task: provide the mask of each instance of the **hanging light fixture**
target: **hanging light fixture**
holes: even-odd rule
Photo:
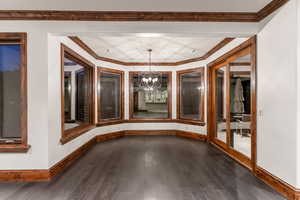
[[[142,72],[139,75],[139,87],[141,90],[150,91],[154,91],[158,89],[160,89],[161,85],[161,74],[158,72],[156,72],[152,71],[152,53],[152,49],[148,49],[149,57],[149,69],[148,71]]]

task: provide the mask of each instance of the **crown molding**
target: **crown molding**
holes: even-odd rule
[[[75,11],[47,10],[0,10],[0,20],[49,20],[62,21],[60,20],[69,21],[155,21],[178,22],[258,22],[260,21],[279,8],[289,0],[274,0],[257,12],[150,12],[122,11]]]
[[[77,36],[69,36],[70,39],[79,46],[87,52],[93,57],[98,60],[104,61],[125,66],[147,66],[150,64],[146,62],[126,62],[115,59],[100,56]],[[194,58],[184,60],[175,62],[156,62],[152,63],[152,66],[177,66],[190,63],[204,60],[222,48],[236,38],[225,38],[210,50],[202,56]]]
[[[257,21],[261,21],[262,20],[268,16],[272,13],[274,12],[288,2],[290,0],[273,0],[258,12],[257,13]]]

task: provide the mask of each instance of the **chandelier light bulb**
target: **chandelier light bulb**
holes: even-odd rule
[[[149,70],[147,71],[142,72],[138,75],[138,79],[139,89],[146,91],[152,91],[150,92],[157,90],[161,88],[161,84],[160,82],[161,78],[161,74],[158,72],[153,72],[151,69],[152,62],[151,61],[151,57],[152,49],[148,49],[149,57]]]

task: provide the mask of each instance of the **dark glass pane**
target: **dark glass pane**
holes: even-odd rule
[[[202,76],[200,72],[189,72],[191,73],[186,73],[181,75],[180,77],[181,85],[181,93],[180,118],[184,119],[199,120],[201,119],[201,95],[203,91],[202,80]]]
[[[91,79],[91,72],[89,68],[84,67],[75,61],[73,61],[69,58],[64,58],[64,112],[65,120],[64,118],[65,126],[65,130],[77,127],[81,125],[86,125],[91,123],[91,111],[92,99],[90,95],[92,90],[91,89],[90,81]]]
[[[121,82],[121,76],[122,75],[113,73],[105,72],[101,72],[100,75],[100,94],[99,94],[101,99],[100,102],[101,119],[103,120],[114,119],[120,119],[121,117],[121,107],[120,109],[121,102],[121,98],[120,100],[121,94],[121,90],[120,86]]]
[[[20,45],[4,45],[0,44],[0,139],[8,139],[21,138],[21,133],[20,116],[21,112],[20,105],[20,94],[21,90],[20,86],[21,76],[20,72],[21,62],[21,49]]]
[[[135,75],[133,78],[134,91],[133,94],[133,103],[134,109],[133,116],[134,118],[145,119],[164,119],[168,118],[168,85],[169,79],[168,74],[162,74],[161,83],[161,88],[153,91],[147,91],[143,90],[138,87],[138,75]]]

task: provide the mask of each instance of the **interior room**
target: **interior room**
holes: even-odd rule
[[[91,0],[84,2],[77,0],[52,1],[10,0],[1,3],[0,14],[0,200],[48,200],[52,199],[67,200],[126,200],[221,200],[300,200],[300,161],[299,112],[300,4],[299,0],[268,0],[242,1],[230,0],[226,3],[215,0],[159,1],[150,2],[134,0],[124,2]]]

